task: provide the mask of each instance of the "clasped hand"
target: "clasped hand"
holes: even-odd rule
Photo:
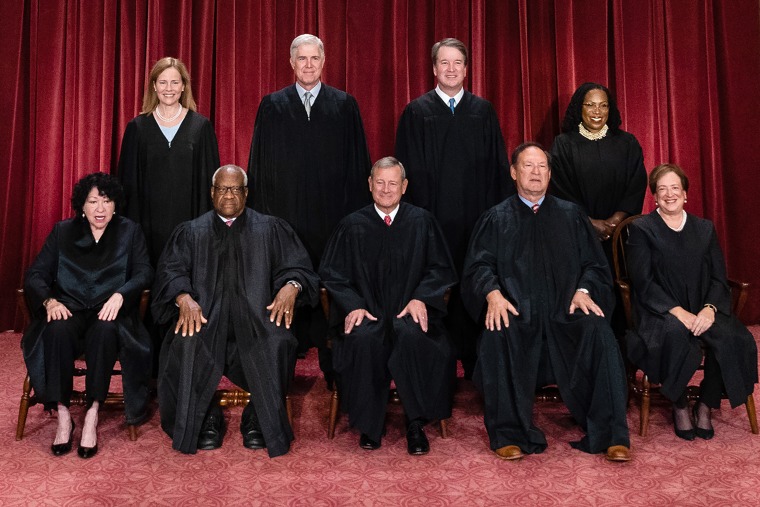
[[[670,311],[693,335],[698,337],[709,329],[715,321],[715,312],[708,307],[704,308],[696,315],[686,310],[679,306],[674,308]]]
[[[419,324],[423,332],[428,332],[428,320],[426,306],[422,301],[413,298],[409,302],[395,318],[402,318],[407,315],[411,316],[415,323]],[[364,309],[357,309],[349,313],[344,320],[344,333],[349,334],[355,326],[359,326],[365,318],[372,321],[376,321],[379,319]]]

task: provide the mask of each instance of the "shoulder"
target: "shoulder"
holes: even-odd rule
[[[617,131],[612,131],[610,137],[609,135],[610,140],[620,144],[624,144],[635,148],[641,149],[638,141],[634,135],[628,132],[621,129],[615,130]]]
[[[474,112],[490,113],[495,111],[491,102],[486,99],[476,95],[469,91],[465,90],[462,101],[463,104],[469,104],[469,108]]]
[[[409,102],[405,108],[404,112],[407,113],[423,114],[430,111],[431,107],[434,105],[436,100],[440,100],[436,94],[435,90],[431,90]]]
[[[651,232],[657,225],[657,224],[663,222],[656,210],[654,210],[648,214],[644,215],[630,223],[629,228],[632,231]]]
[[[210,124],[210,121],[204,116],[196,111],[192,110],[188,110],[185,120],[198,125]]]
[[[544,205],[548,204],[560,212],[569,216],[586,218],[586,214],[580,206],[575,203],[565,200],[550,194],[547,194],[545,198]]]
[[[262,98],[262,104],[266,102],[278,103],[285,102],[289,101],[289,97],[295,92],[295,85],[291,84],[272,93],[267,95]]]
[[[701,234],[708,235],[712,234],[715,229],[713,222],[707,219],[688,213],[687,214],[687,223],[691,222],[693,228],[694,228]]]
[[[373,204],[369,204],[360,209],[349,214],[339,221],[339,228],[348,228],[356,226],[362,227],[372,223],[373,218],[378,216]]]

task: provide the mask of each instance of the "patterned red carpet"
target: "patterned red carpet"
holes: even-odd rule
[[[378,451],[363,451],[358,446],[358,434],[347,427],[345,415],[339,421],[334,441],[326,438],[329,393],[317,375],[315,354],[299,362],[293,394],[295,441],[289,455],[270,460],[264,452],[244,449],[238,427],[242,409],[226,410],[229,430],[222,449],[185,456],[172,450],[169,438],[160,430],[157,413],[139,429],[139,440],[130,443],[118,408],[101,411],[98,456],[85,462],[73,452],[57,459],[48,450],[55,432],[55,421],[38,406],[31,408],[23,441],[14,440],[24,369],[16,333],[1,333],[0,342],[0,446],[0,505],[293,505],[316,506],[349,505],[428,506],[451,505],[570,505],[617,506],[621,505],[760,506],[760,436],[751,435],[744,407],[731,410],[726,403],[714,416],[716,436],[712,441],[683,442],[674,436],[667,403],[653,403],[649,436],[638,437],[638,410],[632,407],[628,416],[632,431],[633,461],[626,464],[607,463],[602,456],[587,455],[571,449],[567,443],[581,435],[561,403],[539,403],[535,410],[537,423],[546,433],[550,445],[545,453],[514,462],[502,462],[489,450],[478,395],[471,383],[460,379],[449,438],[442,440],[436,428],[427,428],[432,452],[419,458],[406,455],[401,408],[393,406],[388,418],[388,433]],[[84,411],[74,407],[77,443]],[[753,334],[760,339],[760,327],[754,326]],[[756,403],[760,409],[760,394],[755,393]]]

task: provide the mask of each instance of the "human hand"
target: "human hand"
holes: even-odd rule
[[[270,311],[270,322],[274,322],[279,327],[284,317],[286,329],[290,329],[294,314],[294,308],[296,299],[299,291],[293,284],[286,283],[277,293],[272,303],[265,308]]]
[[[604,314],[602,310],[593,300],[589,295],[582,291],[576,291],[571,301],[569,312],[571,315],[577,308],[587,315],[593,313],[598,316],[604,317]]]
[[[416,299],[412,299],[397,316],[397,318],[401,318],[408,314],[412,316],[414,322],[419,324],[423,332],[427,333],[428,329],[428,323],[426,305],[421,301]]]
[[[179,333],[181,328],[183,338],[184,336],[193,336],[193,334],[200,331],[202,324],[208,323],[207,319],[203,316],[201,307],[188,293],[179,295],[175,300],[179,307],[179,317],[175,329],[175,334]]]
[[[349,334],[355,326],[359,326],[365,317],[366,319],[373,321],[379,320],[371,314],[365,309],[358,309],[349,313],[346,317],[344,321],[344,333]]]
[[[695,336],[699,336],[709,329],[715,321],[715,313],[710,307],[705,307],[694,317],[690,330]]]
[[[614,225],[604,220],[590,218],[590,220],[599,240],[604,241],[610,238],[614,231]]]
[[[509,325],[509,313],[515,316],[520,315],[516,309],[501,293],[497,288],[489,293],[486,297],[488,303],[488,307],[485,320],[485,326],[488,330],[492,331],[496,330],[501,331],[502,321],[506,330]]]
[[[123,304],[124,300],[123,296],[116,291],[106,302],[98,313],[99,320],[110,321],[115,320]]]
[[[693,327],[694,321],[697,316],[679,306],[669,309],[669,313],[675,316],[685,327],[691,331]]]
[[[66,320],[73,315],[68,308],[62,303],[53,298],[50,298],[45,305],[47,316],[47,322],[50,322],[52,320]]]

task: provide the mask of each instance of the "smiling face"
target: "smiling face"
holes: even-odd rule
[[[108,196],[101,195],[97,187],[93,187],[88,194],[83,207],[83,211],[88,222],[94,234],[97,230],[104,230],[113,217],[115,210],[115,202],[111,200]]]
[[[658,179],[656,183],[655,201],[661,211],[669,215],[677,215],[682,213],[687,196],[687,192],[683,188],[682,182],[679,176],[673,172],[667,172]]]
[[[436,62],[433,68],[434,75],[437,79],[438,85],[443,92],[450,96],[454,96],[462,89],[464,80],[467,74],[467,68],[465,64],[465,57],[462,52],[455,48],[446,46],[441,46],[438,51]]]
[[[154,89],[157,95],[160,104],[166,107],[174,107],[180,99],[181,94],[184,90],[184,84],[181,75],[177,69],[173,67],[167,67],[158,77],[154,83]]]
[[[532,202],[537,202],[540,198],[546,194],[551,174],[546,154],[540,149],[534,146],[530,146],[520,153],[515,165],[510,166],[510,172],[511,176],[516,183],[517,191],[520,196]]]
[[[319,47],[314,44],[303,44],[296,48],[294,55],[291,58],[290,62],[295,74],[296,81],[306,90],[310,90],[319,83],[324,62],[324,57],[320,53]]]
[[[396,208],[406,190],[408,183],[408,179],[402,179],[401,168],[397,166],[385,168],[375,168],[374,174],[369,177],[369,188],[376,206],[387,215]]]
[[[238,170],[229,168],[219,172],[211,188],[211,195],[214,208],[217,213],[226,219],[235,218],[243,213],[248,193],[248,190],[244,183],[243,173]]]
[[[593,89],[585,94],[581,112],[583,125],[590,133],[597,133],[606,125],[609,115],[609,103],[607,95],[602,89]]]

